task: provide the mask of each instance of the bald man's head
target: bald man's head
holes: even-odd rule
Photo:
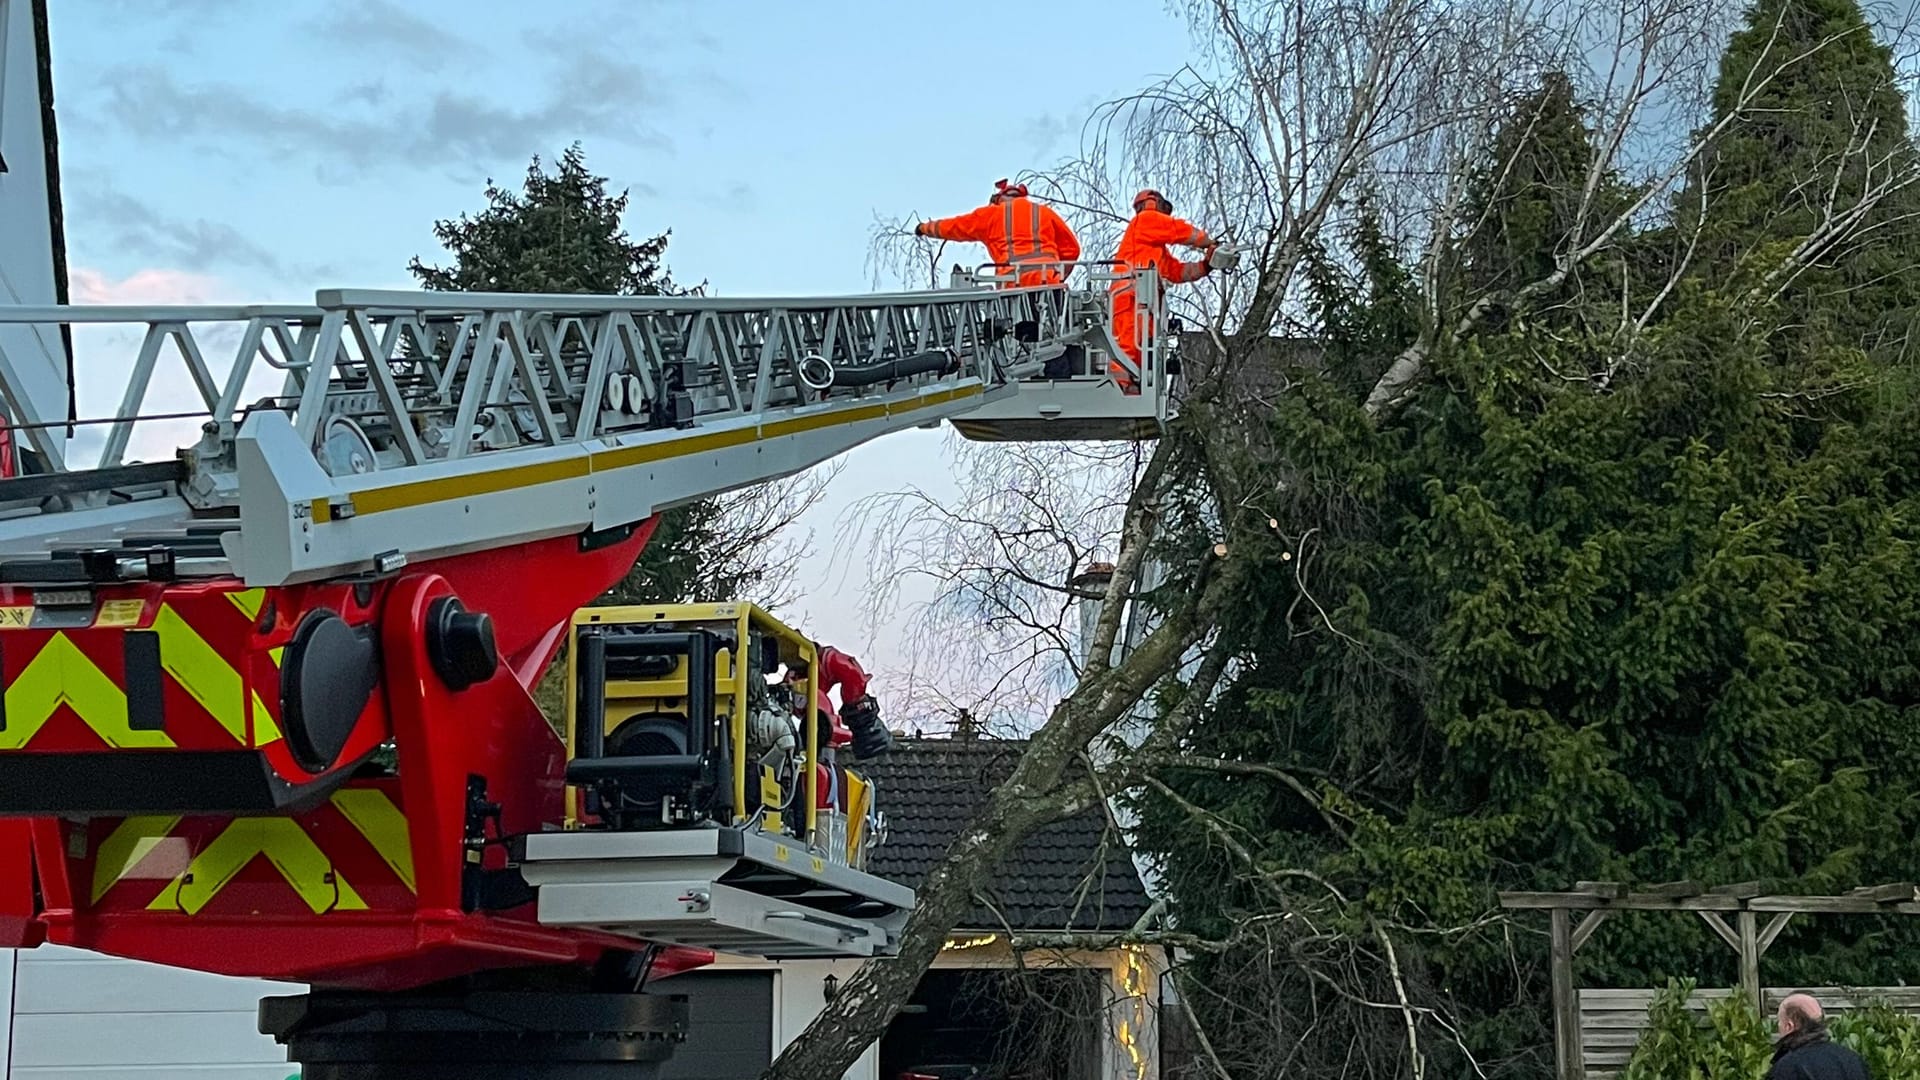
[[[1823,1021],[1823,1012],[1817,1000],[1810,994],[1796,993],[1788,996],[1782,1001],[1778,1011],[1778,1026],[1780,1034],[1786,1035]]]

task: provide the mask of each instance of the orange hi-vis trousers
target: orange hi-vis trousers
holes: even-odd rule
[[[1156,328],[1151,313],[1139,309],[1136,291],[1131,282],[1115,282],[1112,292],[1112,330],[1116,342],[1138,369],[1143,363],[1142,343],[1148,340]],[[1136,377],[1116,357],[1110,361],[1110,372],[1126,394],[1138,394],[1141,389]]]
[[[1186,221],[1152,208],[1137,211],[1121,238],[1115,261],[1136,270],[1157,269],[1162,285],[1196,281],[1208,271],[1205,262],[1184,263],[1173,256],[1169,246],[1205,247],[1210,241],[1204,231]],[[1156,331],[1151,314],[1139,312],[1133,281],[1124,279],[1113,286],[1112,326],[1119,346],[1138,367],[1142,362],[1142,342],[1148,342]],[[1126,393],[1140,393],[1139,385],[1116,360],[1110,365],[1116,380]],[[1143,317],[1147,325],[1139,325]]]

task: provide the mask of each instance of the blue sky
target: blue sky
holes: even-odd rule
[[[980,203],[994,180],[1071,154],[1092,109],[1182,65],[1190,47],[1184,23],[1159,0],[1054,0],[1032,4],[634,0],[627,2],[241,2],[237,0],[65,0],[53,6],[51,31],[70,260],[77,302],[303,301],[325,286],[412,287],[404,266],[416,254],[435,262],[431,222],[479,207],[486,179],[515,183],[534,153],[549,158],[579,139],[593,169],[634,193],[627,224],[636,236],[673,229],[668,261],[677,279],[730,296],[859,293],[876,284],[867,253],[876,216],[959,213]],[[807,514],[820,551],[803,569],[818,586],[795,615],[818,636],[858,651],[881,669],[898,662],[896,624],[869,625],[856,615],[859,568],[829,564],[827,552],[863,547],[834,532],[853,499],[911,484],[949,491],[945,433],[911,432],[854,452],[826,499]]]

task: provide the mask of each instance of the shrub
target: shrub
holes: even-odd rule
[[[1711,1004],[1705,1022],[1686,1006],[1696,984],[1691,980],[1674,980],[1656,995],[1648,1011],[1648,1023],[1622,1076],[1622,1080],[1765,1080],[1772,1056],[1773,1024],[1759,1015],[1750,1003],[1737,995]],[[1830,1028],[1833,1039],[1862,1055],[1874,1080],[1920,1080],[1920,1020],[1899,1013],[1883,1003],[1872,1003],[1867,1007],[1833,1017]]]
[[[1883,1003],[1876,1003],[1864,1009],[1835,1016],[1829,1026],[1835,1040],[1855,1050],[1864,1060],[1872,1077],[1890,1080],[1913,1080],[1920,1077],[1920,1020],[1899,1013]]]

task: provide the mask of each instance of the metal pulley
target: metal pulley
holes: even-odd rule
[[[337,477],[370,473],[378,470],[378,461],[372,444],[359,424],[348,417],[333,417],[326,423],[322,445],[322,461],[330,475]]]
[[[643,384],[639,378],[631,374],[621,373],[611,375],[607,378],[605,393],[605,407],[615,412],[635,417],[644,411],[646,403]]]

